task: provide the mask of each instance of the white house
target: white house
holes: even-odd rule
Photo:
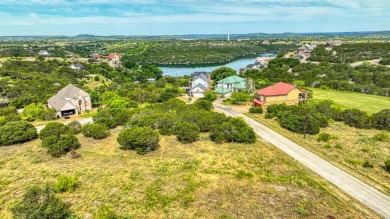
[[[70,67],[71,69],[78,70],[83,70],[85,68],[82,64],[78,63],[74,64],[73,63]]]
[[[42,56],[47,56],[51,54],[49,52],[45,50],[41,50],[38,54]]]
[[[204,96],[204,92],[208,91],[210,86],[209,84],[210,80],[209,80],[208,76],[204,75],[205,74],[201,74],[195,78],[191,84],[191,92],[194,98],[195,97],[202,97]]]

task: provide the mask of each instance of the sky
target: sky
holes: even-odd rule
[[[79,34],[108,35],[163,35],[248,33],[317,32],[377,31],[390,30],[390,0],[0,0],[0,36],[33,35],[65,35],[74,36]]]

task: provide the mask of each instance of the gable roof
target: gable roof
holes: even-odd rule
[[[73,105],[68,99],[76,98],[76,97],[80,95],[80,91],[82,91],[86,93],[85,91],[71,84],[69,84],[59,91],[58,91],[56,95],[52,96],[48,101],[48,103],[58,111],[62,110],[67,104],[69,104]]]
[[[205,76],[212,74],[209,72],[195,72],[191,74],[192,77],[196,77],[201,75],[202,74],[207,75]]]
[[[208,83],[209,81],[207,76],[203,74],[201,74],[195,78],[194,79],[193,81],[196,81],[197,79],[201,79],[205,82]]]
[[[199,88],[205,91],[207,90],[207,87],[202,84],[197,84],[196,86],[192,87],[191,91],[192,90],[196,89],[194,88]]]
[[[82,64],[78,63],[70,65],[73,66],[75,68],[80,69],[84,69],[85,68]]]
[[[267,87],[257,91],[258,94],[260,95],[267,96],[271,96],[286,95],[292,90],[295,88],[296,88],[296,86],[282,82],[280,82],[275,85]]]
[[[218,82],[218,83],[231,84],[240,82],[245,81],[245,79],[235,75],[228,77],[223,79],[219,81]]]

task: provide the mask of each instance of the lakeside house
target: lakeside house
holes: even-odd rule
[[[277,83],[277,84],[258,90],[256,98],[253,101],[254,106],[261,107],[265,110],[269,105],[286,103],[284,104],[288,105],[297,105],[301,101],[306,100],[308,92],[293,85],[282,82]]]
[[[92,110],[92,104],[90,95],[85,91],[71,84],[69,84],[59,91],[58,91],[56,95],[52,96],[48,101],[48,107],[55,109],[58,117],[62,117],[68,115],[77,115],[88,110]]]
[[[234,75],[223,79],[217,82],[217,88],[214,90],[221,95],[229,95],[233,92],[245,91],[247,88],[246,79],[242,78],[238,76]]]
[[[201,76],[199,75],[204,75],[208,77],[209,77],[210,74],[211,76],[211,72],[195,72],[191,74],[191,77],[195,78],[196,77]]]
[[[204,92],[210,90],[210,74],[206,75],[207,74],[196,74],[199,76],[196,76],[193,80],[191,84],[191,92],[194,98],[195,97],[204,97]],[[193,75],[196,73],[192,74]]]
[[[97,53],[93,53],[89,55],[91,56],[90,57],[95,59],[99,62],[106,62],[110,65],[109,66],[114,68],[118,68],[123,66],[122,62],[120,60],[122,56],[122,54],[118,53],[110,53],[106,56],[102,56],[102,55]]]

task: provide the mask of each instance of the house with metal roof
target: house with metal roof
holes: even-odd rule
[[[216,83],[218,83],[216,88],[215,91],[222,95],[230,94],[231,93],[235,91],[243,91],[247,90],[247,86],[246,79],[235,75],[228,77],[221,80]]]
[[[92,110],[92,104],[90,95],[85,91],[71,84],[69,84],[59,91],[58,91],[56,95],[52,96],[48,101],[48,107],[56,110],[58,117],[62,117],[70,115],[77,115],[88,110]]]
[[[72,69],[77,70],[82,70],[86,68],[81,64],[79,63],[75,63],[77,64],[73,64],[69,67]]]
[[[280,104],[284,103],[287,105],[297,105],[301,101],[306,100],[308,92],[293,85],[282,82],[276,84],[262,89],[257,91],[257,95],[253,102],[254,106],[262,107],[265,111],[269,105],[276,104]]]

